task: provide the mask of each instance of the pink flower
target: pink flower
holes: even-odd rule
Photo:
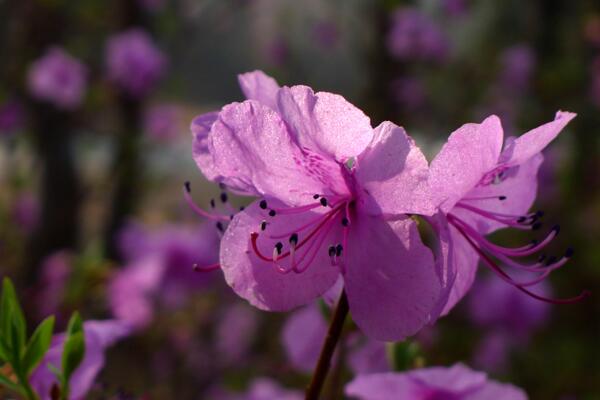
[[[247,208],[234,216],[221,242],[220,263],[227,282],[237,294],[262,310],[286,311],[308,303],[325,293],[342,275],[353,319],[367,335],[382,340],[398,340],[415,333],[425,324],[433,321],[443,290],[430,250],[422,244],[415,222],[405,213],[429,214],[433,211],[427,188],[427,161],[403,129],[387,121],[373,129],[367,116],[339,95],[323,92],[315,93],[307,86],[278,87],[275,81],[258,71],[240,76],[240,85],[249,100],[225,106],[219,113],[201,116],[193,122],[195,160],[207,178],[219,182],[234,191],[260,197]],[[216,220],[229,221],[230,215],[200,213]]]
[[[311,372],[316,364],[321,350],[319,344],[324,341],[327,331],[327,321],[316,303],[298,310],[294,311],[286,321],[282,331],[282,343],[288,359],[292,367],[300,371]],[[359,334],[354,334],[348,337],[348,345],[349,349],[348,360],[349,367],[356,374],[390,371],[390,367],[387,358],[385,343],[367,338]]]
[[[439,206],[440,213],[432,221],[438,232],[445,265],[443,269],[454,282],[444,312],[448,312],[464,295],[472,285],[479,258],[502,279],[523,292],[537,299],[555,302],[568,302],[578,300],[581,296],[564,300],[552,300],[534,293],[528,289],[543,280],[549,273],[565,264],[573,253],[570,249],[560,258],[551,257],[529,264],[518,262],[514,258],[529,257],[541,251],[560,232],[557,225],[539,242],[535,241],[520,247],[510,248],[499,246],[487,240],[484,236],[501,228],[511,228],[521,230],[537,230],[540,226],[541,212],[527,213],[536,196],[537,182],[537,172],[543,159],[541,152],[576,114],[558,111],[554,120],[530,131],[520,137],[507,139],[502,149],[503,133],[500,121],[496,116],[489,117],[480,124],[466,124],[454,132],[431,164],[430,171],[431,192]],[[530,275],[525,279],[517,279],[505,272],[502,265]]]
[[[29,90],[32,96],[38,100],[50,102],[59,109],[68,110],[72,110],[78,107],[81,103],[84,97],[87,86],[86,80],[87,70],[85,66],[78,60],[70,55],[62,49],[57,47],[53,47],[46,51],[45,55],[32,63],[28,70],[27,81]]]
[[[125,92],[134,97],[140,97],[146,95],[155,85],[163,75],[166,67],[166,57],[156,46],[151,37],[145,30],[134,28],[121,33],[114,35],[108,40],[106,48],[106,55],[108,74],[109,78],[120,86]]]
[[[269,378],[256,378],[251,384],[245,393],[233,393],[229,391],[217,388],[208,396],[211,398],[226,400],[300,400],[304,398],[304,396],[300,391],[286,389],[282,387],[277,383]]]
[[[178,106],[169,104],[164,104],[151,107],[145,114],[144,125],[144,129],[146,134],[153,139],[159,141],[167,141],[176,137],[182,132],[182,114],[181,110]]]
[[[256,309],[250,307],[246,304],[237,303],[228,307],[218,324],[217,331],[217,340],[216,345],[218,350],[221,355],[220,360],[229,364],[236,363],[242,363],[256,337],[259,326],[259,321]]]
[[[41,319],[53,314],[57,315],[59,321],[65,316],[61,315],[61,306],[65,295],[67,283],[72,271],[72,256],[66,251],[59,251],[45,258],[41,266],[41,282],[37,291],[36,289],[36,311],[38,316]]]
[[[408,61],[412,60],[427,61],[442,61],[447,57],[449,47],[447,39],[445,35],[433,20],[416,8],[412,7],[403,7],[394,12],[392,16],[392,25],[387,38],[387,46],[391,55],[399,60]]]
[[[527,396],[523,390],[511,385],[488,380],[485,373],[474,371],[460,363],[450,367],[435,367],[413,370],[402,373],[383,373],[358,376],[346,386],[346,394],[355,397],[360,400],[432,400],[436,399],[455,400],[526,400]]]
[[[122,244],[129,259],[129,264],[115,275],[109,286],[109,299],[112,310],[116,318],[127,322],[135,328],[143,328],[152,321],[158,305],[171,308],[177,308],[188,298],[189,294],[206,285],[210,277],[193,271],[194,264],[212,263],[217,259],[218,237],[212,226],[205,225],[195,229],[170,227],[154,232],[148,232],[136,226],[129,229],[121,236]]]
[[[84,323],[85,345],[85,354],[83,360],[70,379],[70,399],[77,400],[83,399],[93,384],[97,375],[104,366],[106,349],[119,340],[129,335],[130,329],[122,322],[111,320],[103,321],[88,321]],[[48,367],[49,363],[60,369],[63,346],[65,338],[64,334],[58,334],[53,337],[51,346],[40,364],[34,371],[30,379],[31,386],[42,396],[42,400],[51,400],[50,393],[52,387],[57,381],[56,377]]]
[[[21,103],[15,100],[10,100],[0,104],[0,136],[5,135],[9,135],[13,133],[22,127],[24,120],[24,112],[23,107]]]

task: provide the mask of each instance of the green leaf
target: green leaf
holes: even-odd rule
[[[75,333],[83,333],[83,323],[81,318],[78,312],[77,311],[72,314],[72,315],[69,321],[67,329],[67,336],[68,336]]]
[[[24,393],[21,387],[17,384],[13,382],[2,374],[0,374],[0,386],[3,386],[14,392],[24,395]]]
[[[387,349],[389,359],[395,371],[405,371],[414,367],[420,353],[419,345],[416,342],[408,341],[396,343],[389,343]]]
[[[22,309],[19,304],[13,284],[9,278],[4,278],[3,285],[2,295],[0,299],[0,335],[4,335],[8,337],[8,343],[10,344],[17,343],[19,352],[23,349],[26,339],[26,324]],[[15,332],[17,341],[13,343],[12,336]]]
[[[54,316],[50,316],[43,321],[37,328],[30,339],[23,358],[23,370],[27,377],[39,363],[49,348],[51,342],[54,325]]]
[[[67,384],[72,374],[80,364],[85,354],[85,342],[84,333],[81,331],[69,335],[65,341],[62,357],[62,373],[65,381]],[[62,391],[68,392],[65,387]]]

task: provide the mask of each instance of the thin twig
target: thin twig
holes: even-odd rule
[[[344,324],[345,319],[348,313],[349,309],[347,297],[343,290],[332,318],[326,338],[323,344],[319,358],[310,384],[307,389],[305,399],[308,400],[318,400],[330,367],[332,357],[341,334]]]

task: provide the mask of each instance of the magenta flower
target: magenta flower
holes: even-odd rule
[[[262,310],[286,311],[307,303],[324,294],[342,275],[353,319],[367,335],[383,340],[397,340],[416,333],[423,325],[432,321],[443,290],[430,250],[421,243],[416,224],[405,213],[429,214],[433,211],[427,188],[427,161],[403,129],[387,121],[372,130],[369,118],[339,95],[323,92],[315,93],[306,86],[276,88],[276,83],[260,72],[240,76],[241,85],[249,100],[225,106],[217,115],[202,116],[193,121],[195,160],[207,178],[216,181],[237,192],[258,196],[258,200],[234,216],[221,242],[220,263],[227,282],[237,294]],[[198,210],[201,214],[216,220],[229,221],[230,215],[211,214]]]
[[[503,331],[510,334],[513,339],[526,340],[534,330],[541,326],[548,320],[550,309],[548,304],[536,300],[519,291],[514,290],[510,285],[506,285],[502,280],[487,277],[476,282],[468,297],[468,309],[471,320],[481,327],[496,331]],[[552,292],[547,282],[543,281],[533,287],[536,293],[550,298]],[[495,310],[491,314],[489,310]]]
[[[259,326],[259,321],[256,309],[250,307],[246,304],[237,303],[228,307],[218,324],[217,331],[217,340],[216,345],[221,356],[219,361],[223,361],[230,364],[243,362],[244,358],[248,353],[257,333]]]
[[[58,47],[52,47],[40,58],[32,63],[28,70],[27,81],[30,94],[37,100],[44,101],[51,103],[59,109],[68,110],[73,110],[80,105],[84,97],[87,86],[86,80],[87,70],[85,66],[78,60],[70,55],[62,49]]]
[[[435,22],[416,8],[410,7],[403,7],[394,12],[391,23],[392,23],[387,39],[387,46],[391,55],[396,58],[403,61],[443,61],[446,57],[448,53],[449,45],[446,37]]]
[[[77,400],[83,399],[93,384],[97,375],[103,367],[105,362],[105,350],[116,342],[129,335],[130,329],[121,322],[113,320],[89,321],[84,323],[85,345],[85,355],[81,363],[70,378],[70,399]],[[51,364],[56,367],[60,367],[64,340],[64,334],[58,334],[53,337],[51,346],[40,364],[34,371],[30,379],[30,383],[37,393],[45,400],[51,400],[50,392],[54,384],[58,383],[56,377],[47,366]]]
[[[17,226],[26,234],[31,234],[36,228],[39,222],[40,212],[40,206],[37,198],[31,193],[22,193],[16,198],[12,207],[12,219]]]
[[[437,227],[446,271],[454,281],[444,312],[448,312],[472,286],[479,258],[502,279],[528,295],[537,299],[555,302],[568,302],[580,299],[585,293],[572,299],[552,300],[532,292],[528,289],[543,280],[551,272],[564,265],[572,255],[572,250],[567,250],[564,256],[543,258],[532,264],[518,262],[515,258],[528,257],[540,252],[555,238],[559,231],[558,225],[552,228],[545,238],[539,242],[535,241],[520,247],[510,248],[497,245],[486,239],[485,235],[501,228],[510,228],[522,230],[537,230],[540,226],[541,212],[527,213],[536,196],[537,182],[536,174],[543,159],[541,152],[576,114],[566,112],[557,112],[555,120],[536,128],[517,138],[508,138],[502,150],[503,133],[500,121],[496,116],[489,117],[480,124],[466,124],[454,132],[431,164],[430,170],[431,192],[439,206],[440,214],[432,223]],[[505,272],[502,266],[510,267],[520,272],[527,272],[535,276],[526,279],[515,279]]]
[[[210,397],[211,398],[226,400],[300,400],[304,398],[304,396],[301,392],[294,390],[290,390],[282,387],[277,383],[269,378],[256,378],[251,384],[245,393],[234,393],[221,389],[214,390]]]
[[[293,368],[305,372],[311,372],[317,362],[320,351],[320,346],[316,345],[324,341],[327,331],[327,321],[316,303],[298,310],[294,311],[286,321],[283,328],[281,340],[288,360]],[[350,369],[356,374],[390,371],[390,367],[387,358],[385,343],[367,338],[360,334],[354,334],[348,337],[348,361]]]
[[[141,97],[147,94],[164,74],[166,66],[166,57],[156,46],[151,37],[147,32],[139,28],[134,28],[112,36],[107,42],[106,51],[106,59],[109,78],[120,86],[125,92],[134,97]]]
[[[488,379],[485,373],[474,371],[460,363],[450,367],[435,367],[413,370],[402,373],[383,373],[358,376],[345,387],[346,395],[353,396],[360,400],[432,400],[436,399],[455,400],[526,400],[527,396],[524,391],[512,385],[499,383]]]
[[[177,137],[182,131],[182,111],[178,106],[169,104],[155,105],[146,111],[144,121],[144,132],[151,138],[158,141],[167,141]]]
[[[40,320],[48,316],[53,314],[57,316],[59,321],[65,316],[61,314],[60,309],[65,295],[67,283],[72,271],[72,262],[71,255],[66,251],[59,251],[45,258],[41,266],[40,283],[39,288],[36,292],[36,312]]]
[[[218,236],[212,227],[205,225],[195,229],[168,227],[156,232],[148,232],[135,226],[124,233],[122,237],[125,254],[129,256],[129,265],[117,273],[109,285],[109,301],[115,317],[128,323],[136,328],[142,328],[152,321],[157,305],[176,309],[185,302],[190,293],[206,285],[210,277],[193,271],[194,264],[207,264],[216,262],[218,247]]]

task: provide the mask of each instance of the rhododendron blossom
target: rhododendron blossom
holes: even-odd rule
[[[403,129],[387,121],[373,129],[367,116],[339,95],[323,92],[315,93],[307,86],[278,87],[275,81],[258,72],[241,76],[240,83],[249,100],[225,106],[219,113],[197,118],[192,125],[195,135],[194,156],[204,175],[236,192],[260,197],[234,216],[221,241],[220,264],[227,282],[236,293],[258,308],[275,311],[285,311],[310,302],[325,293],[342,276],[353,319],[367,335],[382,340],[398,340],[415,333],[425,324],[435,319],[445,287],[436,269],[431,251],[422,243],[415,222],[405,214],[430,214],[434,211],[427,188],[428,168],[426,159]],[[210,218],[229,220],[230,215],[208,214]]]
[[[484,236],[501,228],[511,228],[521,230],[536,230],[540,228],[542,212],[527,213],[535,198],[537,186],[537,172],[543,159],[541,152],[576,114],[558,111],[554,120],[530,131],[517,138],[508,138],[502,149],[503,133],[500,121],[496,116],[489,117],[480,124],[466,124],[453,133],[431,164],[430,171],[431,192],[439,205],[440,215],[432,220],[445,244],[441,246],[444,250],[445,267],[454,282],[444,312],[448,312],[468,291],[474,279],[479,258],[502,279],[534,298],[558,303],[576,301],[586,293],[571,299],[553,300],[534,293],[528,289],[541,281],[553,271],[565,264],[573,253],[569,248],[561,258],[541,256],[537,262],[528,264],[514,259],[536,255],[558,235],[559,227],[555,225],[541,242],[535,241],[520,247],[503,247],[489,241]],[[521,273],[529,273],[533,275],[517,279],[505,272],[502,266],[510,267]]]
[[[509,384],[504,384],[488,380],[485,373],[474,371],[459,363],[451,367],[435,367],[413,370],[402,373],[382,373],[366,375],[362,375],[356,378],[346,386],[346,394],[361,400],[464,400],[526,400],[527,396],[522,390]]]

